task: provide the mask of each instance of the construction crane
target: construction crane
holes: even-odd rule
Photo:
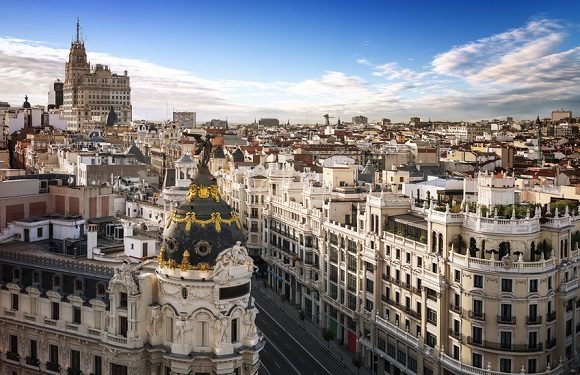
[[[329,118],[330,119],[335,117],[329,116],[329,114],[324,114],[323,116],[325,119],[325,125],[327,126],[331,125],[330,124]]]

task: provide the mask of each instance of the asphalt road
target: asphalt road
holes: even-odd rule
[[[262,364],[259,374],[264,375],[293,374],[316,375],[340,375],[349,373],[337,359],[329,354],[323,346],[304,331],[301,325],[293,319],[290,318],[259,291],[254,290],[252,294],[259,312],[256,318],[257,327],[261,330],[266,339],[266,345],[259,355]]]

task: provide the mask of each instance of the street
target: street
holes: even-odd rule
[[[255,287],[252,292],[259,313],[256,318],[257,327],[261,330],[266,339],[266,345],[260,354],[262,364],[259,375],[296,374],[321,375],[329,375],[350,374],[341,362],[328,353],[324,345],[312,338],[303,328],[299,321],[291,318],[275,304],[272,300],[265,296],[263,291]]]

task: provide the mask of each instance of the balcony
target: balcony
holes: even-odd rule
[[[30,357],[26,357],[26,364],[31,366],[38,367],[39,367],[39,359],[37,358]]]
[[[546,341],[546,349],[548,350],[553,349],[556,345],[556,338],[552,338],[552,339]]]
[[[556,312],[554,311],[552,312],[550,312],[547,316],[547,322],[551,322],[555,320],[556,318]]]
[[[411,316],[417,319],[421,319],[421,313],[413,310],[410,308],[403,305],[402,305],[394,300],[390,299],[384,295],[382,295],[381,298],[382,301],[396,308],[397,308]]]
[[[529,325],[537,325],[542,324],[542,316],[532,316],[534,317],[527,316],[526,319],[526,324]]]
[[[499,315],[498,314],[497,319],[498,324],[509,325],[516,325],[516,317],[514,316],[505,316]]]
[[[67,371],[67,375],[81,375],[83,374],[81,370],[80,369],[76,369],[68,368]]]
[[[454,338],[461,342],[463,341],[463,337],[461,333],[458,331],[452,330],[454,329],[449,329],[449,335]]]
[[[450,310],[455,312],[459,314],[460,315],[462,315],[462,308],[459,306],[452,304],[450,304]]]
[[[15,352],[10,352],[10,351],[6,353],[6,356],[9,361],[10,360],[14,361],[19,362],[20,358],[19,354]]]
[[[60,373],[60,365],[57,363],[47,362],[46,365],[46,369],[49,371],[56,372]]]
[[[504,343],[486,341],[478,339],[475,339],[470,336],[468,339],[468,344],[479,347],[487,349],[501,351],[526,352],[541,352],[543,349],[543,344],[541,343],[531,345],[525,344],[515,344],[503,342]]]
[[[485,313],[481,312],[474,311],[470,310],[468,315],[469,317],[469,318],[478,320],[483,321],[485,321]]]

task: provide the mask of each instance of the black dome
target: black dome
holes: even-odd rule
[[[28,101],[28,96],[25,96],[25,101],[22,106],[22,108],[28,109],[32,107],[31,106],[29,102]]]
[[[107,116],[106,122],[107,126],[111,126],[118,122],[118,117],[113,108],[112,106]]]
[[[245,246],[245,234],[242,228],[239,218],[228,204],[221,199],[216,181],[205,167],[201,172],[194,177],[188,191],[186,198],[177,209],[169,213],[166,221],[160,258],[160,265],[171,268],[192,269],[205,269],[213,267],[220,252],[235,245],[238,240]]]

